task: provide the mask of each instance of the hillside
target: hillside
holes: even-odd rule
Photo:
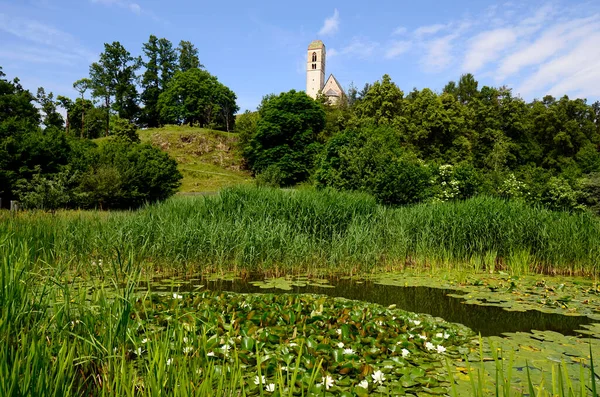
[[[237,138],[236,134],[191,127],[187,126],[170,126],[160,128],[143,130],[138,131],[141,141],[149,143],[170,154],[178,163],[178,168],[183,176],[182,185],[180,189],[180,193],[203,192],[213,192],[227,186],[252,183],[252,179],[250,173],[241,169],[241,158],[235,148]]]

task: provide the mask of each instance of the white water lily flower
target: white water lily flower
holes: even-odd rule
[[[297,343],[292,342],[288,344],[288,346],[293,347],[297,346]]]
[[[414,335],[410,333],[408,333],[408,335],[409,339],[413,339],[414,337]]]
[[[438,353],[440,353],[440,354],[445,352],[446,350],[446,348],[444,346],[440,345],[438,345],[437,348],[436,347]]]
[[[188,337],[183,337],[183,342],[187,344],[188,342]]]
[[[322,377],[322,383],[320,383],[320,385],[324,385],[326,389],[327,390],[333,386],[334,385],[334,381],[332,377],[329,375],[325,376],[327,377]]]
[[[215,353],[211,351],[207,353],[207,356],[210,357],[214,357],[215,355]]]
[[[288,371],[288,367],[286,366],[285,366],[281,367],[282,372],[283,371],[287,371],[286,372]]]
[[[365,379],[366,380],[362,380],[358,385],[358,387],[365,388],[363,389],[368,389],[368,381]]]
[[[339,342],[337,345],[338,348],[344,348],[344,344],[343,342]]]
[[[376,324],[380,326],[383,326],[384,322],[383,324],[383,321],[377,321]]]
[[[413,320],[413,324],[416,326],[419,326],[421,323],[421,321],[417,320]]]
[[[144,344],[148,342],[148,340],[149,339],[145,338],[143,339],[142,339],[141,343]]]
[[[138,347],[135,351],[135,352],[137,356],[141,356],[143,351],[142,352],[142,348],[140,347]]]
[[[355,351],[354,350],[350,348],[346,348],[345,350],[344,348],[344,354],[347,355],[351,355],[355,354]]]
[[[444,333],[443,336],[444,339],[447,339],[451,336],[447,333]]]
[[[435,348],[435,346],[430,342],[426,342],[425,344],[425,348],[428,350],[434,350]]]
[[[336,333],[339,335],[343,334],[342,333],[342,330],[340,329],[336,329]]]
[[[176,293],[173,293],[173,298],[176,299],[182,299],[183,297],[183,296]]]
[[[192,353],[194,349],[190,346],[187,346],[183,348],[183,353],[186,354]]]
[[[419,335],[420,339],[423,340],[427,340],[427,336],[423,335]]]
[[[265,390],[268,392],[274,392],[275,390],[275,385],[274,383],[270,383],[270,384],[265,385]]]
[[[404,348],[401,351],[403,359],[404,358],[410,355],[410,351]]]
[[[443,338],[443,334],[441,333],[436,333],[435,337],[438,338]]]
[[[254,383],[257,385],[266,383],[266,379],[265,376],[260,376],[259,378],[258,374],[256,377],[255,375]]]
[[[166,364],[168,366],[170,366],[172,364],[173,360],[174,359],[171,358],[167,359]]]
[[[382,371],[378,370],[372,374],[373,382],[376,383],[382,384],[386,379],[385,376]]]

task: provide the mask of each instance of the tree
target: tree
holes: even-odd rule
[[[70,98],[60,95],[57,96],[57,101],[66,112],[66,134],[69,135],[70,133],[70,117],[73,106],[73,102]]]
[[[468,102],[477,97],[478,93],[478,83],[470,72],[461,76],[459,80],[458,86],[456,88],[456,93],[459,100],[464,104],[468,103]]]
[[[260,107],[256,133],[250,140],[249,144],[244,151],[244,156],[251,170],[256,174],[266,172],[277,173],[282,184],[291,185],[301,182],[307,179],[312,168],[315,155],[318,151],[317,135],[325,127],[325,112],[319,104],[303,92],[291,91],[275,96],[271,96],[264,99]]]
[[[378,125],[391,124],[394,118],[401,115],[403,103],[403,97],[404,93],[400,90],[396,84],[392,82],[390,76],[386,74],[382,78],[381,82],[377,81],[373,85],[369,87],[366,93],[361,93],[361,100],[356,104],[355,111],[361,121]]]
[[[78,80],[73,84],[73,88],[79,92],[81,96],[81,100],[83,101],[85,92],[91,87],[92,83],[91,79],[85,78],[81,78],[83,79]],[[85,108],[83,105],[81,108],[81,123],[80,138],[83,138],[85,127]]]
[[[159,86],[161,92],[165,90],[178,69],[177,60],[178,62],[177,52],[170,41],[164,38],[158,39],[159,69],[160,73]]]
[[[216,77],[204,70],[196,68],[177,72],[166,90],[160,95],[158,105],[161,118],[167,123],[196,125],[212,127],[222,124],[231,126],[234,114],[238,108],[235,102],[235,94],[219,82]]]
[[[159,67],[159,48],[158,39],[155,35],[150,35],[149,41],[143,45],[143,51],[147,58],[146,63],[144,61],[145,71],[142,77],[141,85],[143,90],[141,94],[141,98],[144,104],[144,107],[142,119],[143,123],[149,127],[158,127],[160,122],[160,115],[158,111],[158,99],[161,92],[160,86]]]
[[[37,101],[40,105],[42,111],[44,115],[42,122],[45,128],[54,127],[62,129],[64,124],[64,120],[61,114],[57,110],[57,106],[56,101],[54,101],[53,93],[46,94],[46,93],[43,87],[39,87],[37,93]]]
[[[109,132],[110,116],[111,109],[115,111],[119,117],[133,121],[137,114],[139,109],[137,103],[137,91],[135,85],[136,77],[135,72],[141,65],[141,58],[132,56],[118,41],[111,44],[105,43],[104,47],[104,51],[100,56],[100,61],[93,63],[90,67],[90,77],[92,84],[92,94],[94,97],[103,98],[106,111],[106,136]]]
[[[204,67],[200,62],[198,56],[198,49],[189,41],[181,40],[177,49],[179,56],[179,69],[184,72],[196,68],[203,69]]]

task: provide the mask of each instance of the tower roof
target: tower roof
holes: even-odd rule
[[[309,44],[308,49],[310,50],[324,48],[324,43],[320,40],[314,40]]]

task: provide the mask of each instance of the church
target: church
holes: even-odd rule
[[[335,77],[331,73],[325,82],[326,51],[324,43],[320,40],[316,40],[311,42],[308,48],[307,61],[306,94],[315,100],[320,92],[327,97],[330,104],[335,104],[343,97],[344,92],[341,86]]]

